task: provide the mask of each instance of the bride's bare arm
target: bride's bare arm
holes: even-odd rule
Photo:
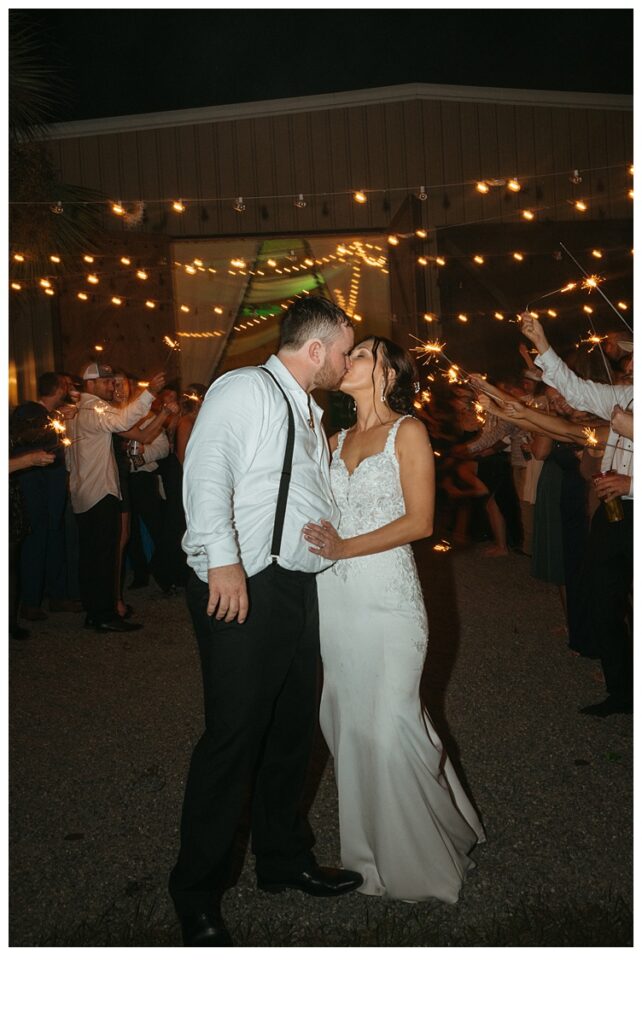
[[[417,419],[407,419],[399,426],[396,441],[396,449],[399,463],[401,484],[406,511],[403,516],[373,531],[350,538],[341,538],[332,525],[326,521],[307,524],[303,532],[304,536],[311,544],[310,550],[331,560],[359,557],[385,551],[431,535],[433,528],[435,489],[434,457],[426,429]]]

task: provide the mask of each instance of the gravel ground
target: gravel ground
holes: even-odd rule
[[[431,712],[483,818],[489,840],[473,854],[477,862],[455,907],[433,901],[412,905],[353,894],[336,900],[314,900],[294,891],[272,896],[256,890],[250,858],[239,845],[239,884],[224,897],[224,914],[239,946],[619,946],[632,944],[632,718],[623,715],[597,721],[577,714],[578,707],[602,698],[596,662],[574,657],[566,646],[556,592],[529,577],[530,559],[514,554],[502,559],[484,559],[480,546],[461,552],[435,553],[426,542],[416,548],[432,628],[424,691]],[[30,640],[11,643],[10,760],[11,946],[174,946],[181,940],[166,891],[166,878],[176,853],[182,788],[190,753],[202,724],[199,670],[195,644],[183,598],[164,598],[153,585],[129,596],[145,629],[127,637],[98,635],[81,628],[82,616],[59,614],[33,626]],[[315,851],[320,863],[337,863],[339,847],[335,785],[328,753],[319,737],[310,777],[310,820],[317,838]]]

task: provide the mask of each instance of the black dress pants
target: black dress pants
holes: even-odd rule
[[[300,809],[317,714],[316,672],[319,649],[316,580],[313,574],[294,572],[272,565],[248,580],[250,610],[245,623],[218,621],[207,616],[208,587],[190,570],[187,599],[198,642],[203,674],[206,728],[193,753],[188,774],[181,825],[181,849],[170,879],[170,892],[179,915],[215,907],[228,883],[234,841],[248,797],[252,792],[252,844],[258,875],[272,881],[309,868],[316,863],[311,852],[312,838]]]
[[[76,514],[78,529],[79,559],[79,578],[81,599],[88,616],[99,621],[105,621],[115,616],[115,571],[120,523],[119,500],[116,496],[109,494],[84,513]]]
[[[623,500],[624,518],[620,523],[609,523],[602,503],[597,509],[592,520],[585,567],[590,586],[591,608],[594,637],[609,694],[618,701],[625,703],[632,701],[633,691],[633,669],[631,603],[633,572],[633,500]]]

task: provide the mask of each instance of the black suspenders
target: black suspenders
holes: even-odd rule
[[[295,434],[294,419],[290,403],[283,389],[272,373],[266,367],[260,366],[261,370],[270,376],[283,395],[288,409],[288,431],[283,465],[278,492],[275,521],[271,549],[272,562],[276,564],[280,552],[287,500],[291,476],[292,462]]]

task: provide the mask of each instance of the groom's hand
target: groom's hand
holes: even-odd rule
[[[247,593],[246,577],[240,563],[208,569],[209,600],[207,606],[207,615],[211,616],[215,613],[216,619],[231,622],[236,618],[239,624],[243,623],[247,616],[249,603]]]

